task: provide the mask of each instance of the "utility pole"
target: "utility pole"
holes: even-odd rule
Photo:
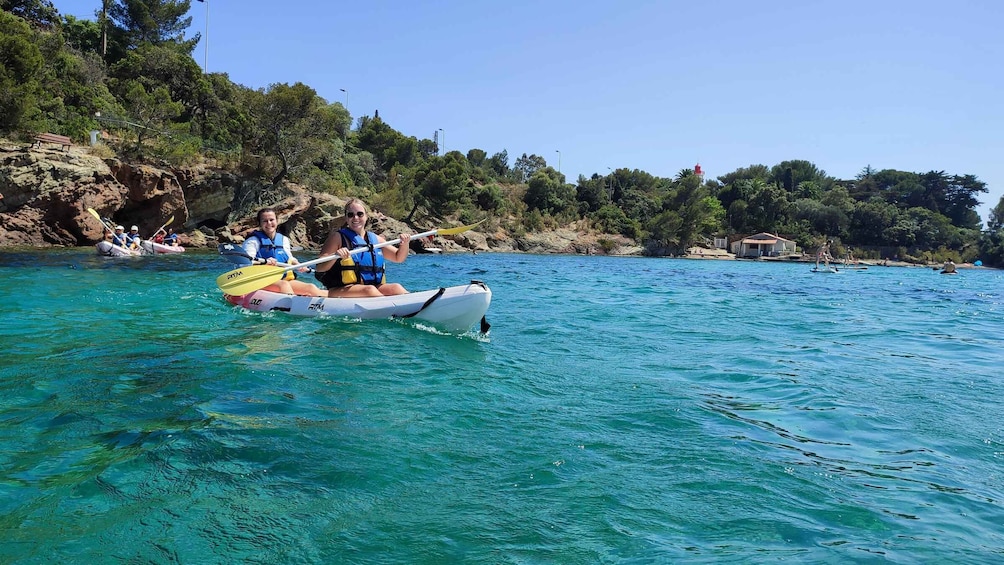
[[[205,3],[206,7],[205,24],[205,35],[203,39],[204,43],[204,74],[208,74],[208,50],[209,20],[209,0],[197,0],[197,1]]]
[[[109,0],[102,0],[101,21],[102,45],[102,57],[107,58],[107,9]]]

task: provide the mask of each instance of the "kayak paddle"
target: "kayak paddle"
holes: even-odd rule
[[[262,264],[266,261],[263,259],[258,259],[251,256],[241,247],[228,243],[218,245],[218,250],[221,256],[235,256],[244,258],[248,260],[253,264]],[[290,264],[281,262],[277,262],[276,265],[282,267],[290,266]],[[313,272],[313,269],[309,269],[309,272]],[[298,269],[299,265],[293,266]]]
[[[158,233],[163,230],[174,221],[174,216],[172,215],[167,221],[166,223],[156,230],[153,234],[150,239],[152,240],[157,234]]]
[[[114,233],[113,227],[106,223],[101,217],[94,209],[89,207],[87,211],[97,219],[101,223],[104,228],[113,233]]]
[[[323,263],[340,258],[339,254],[334,254],[309,261],[283,267],[266,265],[253,265],[240,268],[230,271],[219,276],[216,281],[217,286],[228,295],[239,296],[258,290],[280,280],[286,271]],[[444,229],[435,229],[410,236],[414,238],[420,238],[438,234],[443,235],[452,235],[459,234],[474,228],[486,220],[482,220],[474,224]],[[381,248],[400,243],[400,238],[376,244],[373,249]],[[369,249],[368,245],[350,250],[350,254],[360,253]]]

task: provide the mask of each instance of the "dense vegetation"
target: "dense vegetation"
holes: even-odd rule
[[[837,180],[806,160],[789,160],[773,166],[753,165],[707,181],[687,168],[673,178],[660,178],[639,170],[621,169],[569,182],[540,156],[524,154],[512,161],[506,150],[490,156],[478,148],[439,155],[437,142],[399,133],[377,115],[352,118],[343,104],[326,102],[308,84],[275,84],[256,90],[231,82],[225,73],[204,74],[191,55],[200,35],[184,39],[191,22],[189,0],[96,0],[94,21],[59,15],[49,0],[0,0],[0,133],[29,139],[36,132],[60,133],[82,142],[91,130],[110,131],[116,151],[136,159],[159,159],[179,166],[206,159],[249,180],[237,204],[266,204],[281,198],[286,181],[331,194],[361,196],[383,211],[401,217],[454,215],[465,221],[490,215],[496,224],[513,234],[570,224],[634,238],[651,254],[675,253],[713,237],[773,232],[794,240],[810,250],[826,238],[835,239],[837,252],[853,247],[857,257],[898,257],[932,260],[983,260],[985,264],[1004,266],[1004,198],[993,210],[984,232],[974,208],[987,188],[975,175],[863,169],[855,179]]]

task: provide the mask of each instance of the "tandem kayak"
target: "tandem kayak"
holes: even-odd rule
[[[412,318],[452,332],[468,330],[480,322],[481,332],[486,332],[489,324],[483,319],[491,301],[492,294],[486,283],[472,280],[470,284],[384,297],[364,298],[333,298],[292,295],[263,290],[258,290],[242,296],[224,295],[226,300],[232,304],[257,312],[280,311],[299,316],[335,316],[362,319]]]
[[[181,253],[185,251],[185,248],[181,246],[173,246],[157,243],[151,240],[144,240],[142,243],[142,249],[147,254],[176,253]]]

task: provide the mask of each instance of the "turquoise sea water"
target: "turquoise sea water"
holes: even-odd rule
[[[978,269],[947,277],[929,269],[874,267],[864,272],[812,274],[807,265],[660,259],[497,254],[417,256],[391,268],[391,278],[414,290],[485,280],[494,291],[489,337],[447,335],[403,322],[313,319],[243,312],[224,303],[213,279],[230,265],[212,253],[105,260],[86,250],[0,253],[0,536],[0,563],[533,563],[814,562],[967,563],[1004,562],[1004,352],[1004,272]]]

